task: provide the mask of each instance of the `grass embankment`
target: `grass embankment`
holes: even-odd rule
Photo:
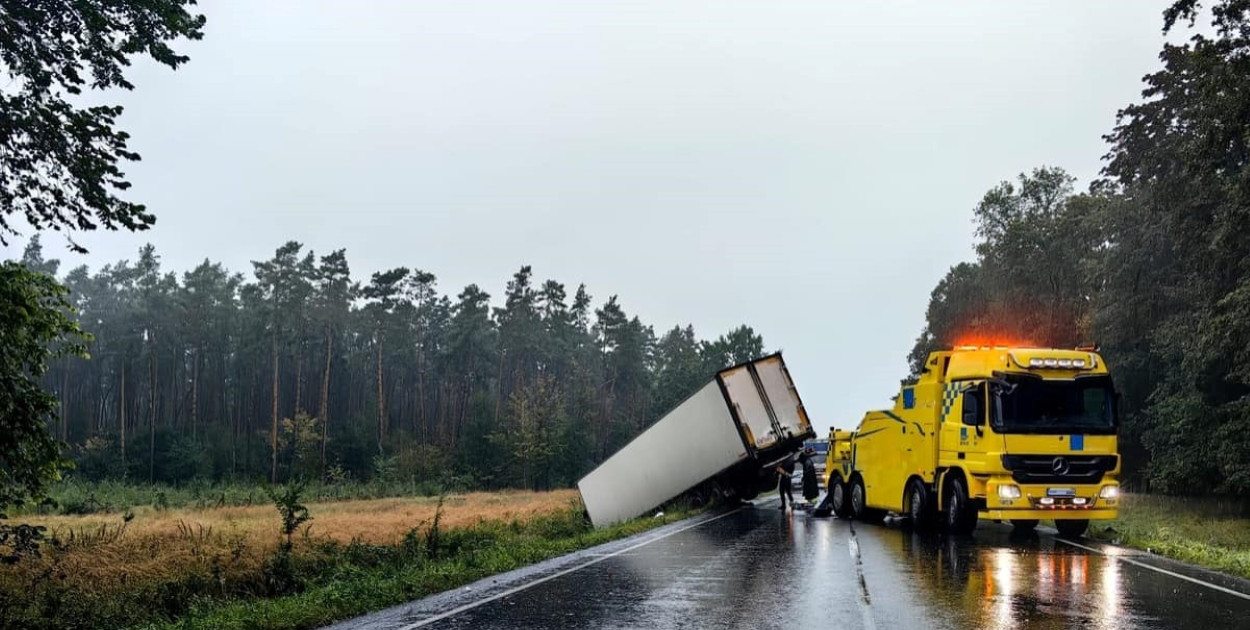
[[[220,483],[198,481],[175,487],[166,485],[111,481],[90,482],[70,479],[50,487],[50,504],[10,510],[8,516],[28,518],[32,515],[64,514],[75,515],[113,512],[122,513],[129,509],[149,506],[159,510],[178,508],[211,508],[265,505],[273,506],[264,486],[253,483],[226,482]],[[384,481],[325,483],[312,481],[303,488],[305,502],[323,502],[437,495],[441,488],[456,491],[464,489],[454,484],[449,487],[434,482],[410,481]]]
[[[1245,578],[1250,578],[1250,506],[1241,502],[1213,499],[1198,499],[1136,494],[1124,495],[1119,519],[1092,523],[1089,532],[1090,537],[1153,552],[1157,554]]]
[[[279,513],[273,504],[215,508],[132,508],[124,514],[29,516],[21,520],[46,525],[50,539],[41,556],[0,569],[0,628],[296,629],[311,628],[455,587],[491,575],[641,531],[683,516],[675,514],[665,519],[644,519],[601,531],[586,525],[575,490],[544,492],[475,493],[447,496],[440,510],[438,497],[380,499],[307,504],[312,520],[297,530],[289,550],[284,549]]]

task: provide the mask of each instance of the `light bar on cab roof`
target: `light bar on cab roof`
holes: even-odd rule
[[[1036,357],[1029,360],[1028,367],[1033,368],[1081,369],[1093,368],[1091,362],[1084,359],[1072,359],[1038,358]]]

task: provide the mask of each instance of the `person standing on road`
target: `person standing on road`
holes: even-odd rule
[[[805,500],[809,502],[817,498],[819,494],[819,489],[818,478],[814,463],[815,451],[811,446],[804,449],[799,457],[799,462],[802,472],[802,493]]]
[[[795,454],[790,454],[777,465],[775,469],[779,473],[778,490],[781,500],[780,510],[785,510],[788,504],[792,509],[794,500],[791,487],[792,482],[791,480],[795,467],[797,459]]]

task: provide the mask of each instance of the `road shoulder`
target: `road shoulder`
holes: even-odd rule
[[[322,630],[397,630],[418,626],[422,622],[458,609],[494,599],[531,584],[546,580],[601,558],[609,557],[724,516],[733,508],[703,513],[630,536],[540,562],[536,564],[488,577],[461,587],[324,627]]]

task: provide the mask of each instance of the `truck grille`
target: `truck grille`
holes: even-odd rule
[[[1117,464],[1117,456],[1113,455],[1003,455],[1001,458],[1004,468],[1012,472],[1013,479],[1019,484],[1049,484],[1053,483],[1078,484],[1095,484],[1101,482],[1106,472],[1114,470]]]

